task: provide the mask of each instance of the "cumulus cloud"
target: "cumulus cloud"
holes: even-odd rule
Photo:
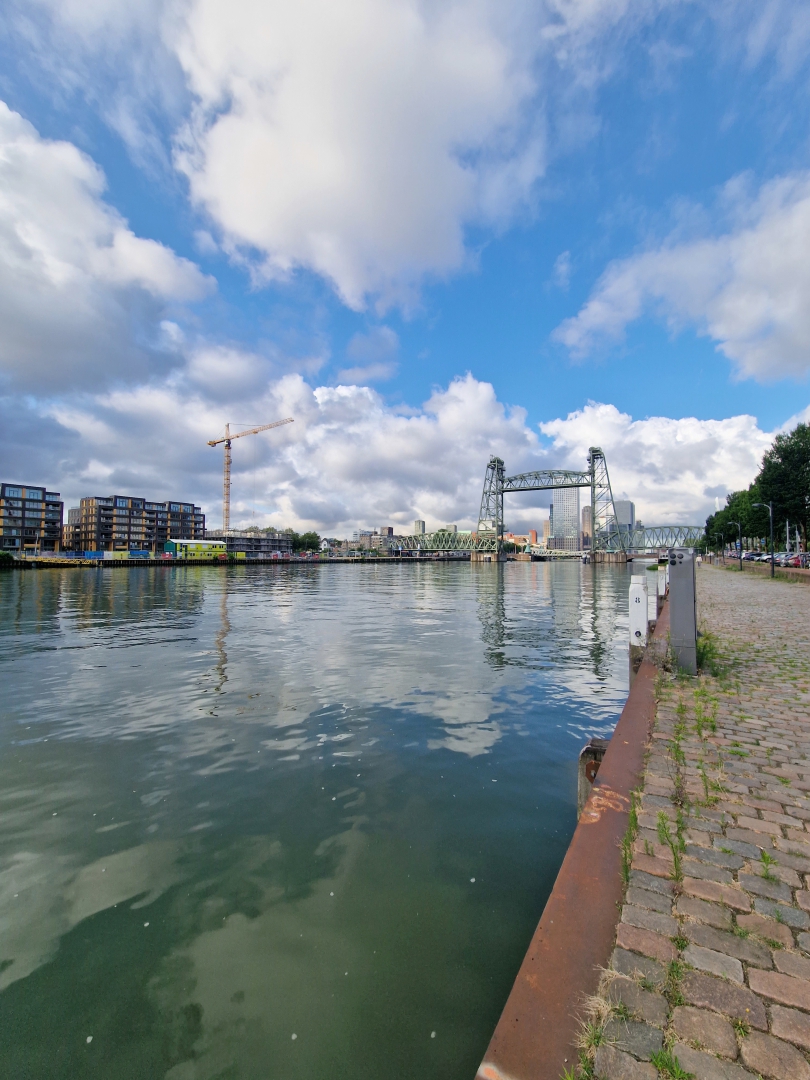
[[[563,323],[553,335],[579,358],[606,342],[621,340],[628,325],[649,312],[664,320],[673,332],[690,325],[716,342],[718,350],[733,362],[741,376],[767,380],[786,376],[803,377],[810,371],[810,267],[807,256],[810,240],[810,172],[772,180],[751,196],[742,178],[727,184],[720,203],[730,224],[722,235],[670,240],[656,248],[610,264],[579,314]]]
[[[52,392],[89,382],[142,375],[169,365],[176,341],[172,323],[163,319],[170,304],[199,300],[213,285],[194,265],[158,242],[137,237],[118,213],[103,201],[104,176],[94,163],[69,142],[44,140],[28,122],[0,101],[0,376],[12,387]]]
[[[630,498],[636,503],[637,515],[646,524],[701,524],[714,509],[714,499],[747,486],[752,481],[774,434],[761,431],[754,416],[743,415],[721,420],[676,419],[654,417],[638,420],[608,404],[591,403],[564,418],[541,424],[541,431],[553,441],[550,454],[564,465],[580,468],[589,446],[598,445],[605,451],[614,497]]]
[[[177,146],[177,165],[188,176],[192,198],[214,221],[233,251],[248,257],[258,280],[287,276],[296,267],[306,266],[331,281],[346,304],[361,309],[369,293],[382,295],[384,301],[407,302],[423,274],[444,275],[465,263],[464,223],[474,220],[493,222],[510,215],[543,170],[545,157],[541,132],[533,129],[526,107],[537,90],[528,55],[517,55],[505,24],[491,3],[424,5],[413,0],[356,0],[337,6],[327,0],[308,0],[296,5],[237,0],[226,9],[211,0],[194,1],[173,44],[197,104]]]
[[[168,159],[165,131],[175,131],[174,163],[188,179],[192,200],[207,219],[206,251],[216,243],[250,271],[256,285],[306,268],[326,278],[350,307],[415,303],[422,280],[443,278],[475,263],[467,231],[500,229],[530,206],[550,155],[563,153],[593,133],[594,90],[617,68],[633,31],[684,0],[652,0],[642,7],[625,0],[524,0],[506,5],[495,0],[348,0],[339,6],[326,0],[304,0],[292,5],[273,0],[235,0],[225,8],[214,0],[149,0],[135,7],[116,1],[9,0],[18,41],[60,85],[86,94],[143,165]]]
[[[635,500],[638,514],[648,524],[701,523],[714,508],[715,499],[750,483],[774,434],[761,430],[750,415],[715,420],[652,418],[637,420],[608,404],[593,404],[532,430],[522,409],[506,407],[497,397],[492,386],[467,374],[436,390],[418,409],[397,409],[367,386],[310,386],[298,373],[243,387],[242,395],[223,402],[216,386],[201,377],[200,371],[219,362],[217,354],[206,353],[164,382],[67,400],[45,407],[0,398],[0,424],[20,416],[5,462],[10,476],[44,483],[62,492],[70,506],[85,494],[132,493],[149,497],[191,499],[203,505],[213,526],[220,522],[222,453],[206,445],[228,422],[261,423],[293,415],[295,424],[245,439],[235,445],[232,517],[235,523],[316,528],[321,534],[345,536],[360,527],[394,526],[397,531],[409,531],[414,518],[424,518],[431,529],[450,522],[468,528],[476,525],[485,467],[492,453],[502,457],[510,474],[537,468],[585,468],[589,446],[601,445],[606,454],[615,495]],[[504,509],[508,528],[536,528],[547,512],[549,492],[509,496]],[[231,356],[236,371],[250,371],[250,357]]]

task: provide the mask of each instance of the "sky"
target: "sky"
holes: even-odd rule
[[[589,445],[604,448],[615,496],[633,499],[645,524],[700,523],[729,492],[749,485],[774,435],[810,418],[810,6],[789,0],[300,0],[293,5],[272,0],[6,0],[0,13],[0,479],[58,489],[69,507],[86,495],[124,494],[195,501],[214,527],[221,522],[222,449],[206,445],[224,431],[293,416],[294,424],[234,442],[232,524],[303,528],[341,537],[361,528],[476,524],[486,462],[498,453],[509,474],[535,468],[585,468]],[[508,499],[506,528],[536,528],[547,513],[548,492]]]

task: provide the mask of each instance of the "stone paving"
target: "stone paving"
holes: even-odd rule
[[[769,580],[704,566],[698,570],[699,623],[707,635],[710,672],[694,680],[661,672],[658,682],[658,711],[643,783],[624,848],[627,888],[610,965],[583,1029],[580,1076],[616,1080],[680,1080],[691,1075],[697,1080],[810,1080],[810,591],[805,584]]]

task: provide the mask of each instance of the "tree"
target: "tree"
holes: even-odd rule
[[[765,453],[759,473],[747,490],[728,494],[725,507],[708,518],[706,524],[706,540],[711,545],[723,541],[737,540],[737,526],[731,522],[740,522],[743,537],[766,538],[769,534],[769,515],[766,509],[754,506],[755,503],[773,503],[775,537],[783,537],[786,519],[801,529],[806,550],[810,517],[810,425],[801,423],[790,433],[777,436],[769,450]]]
[[[774,502],[774,530],[781,535],[785,525],[785,519],[789,519],[791,526],[799,525],[806,543],[808,525],[810,517],[810,425],[801,423],[790,433],[777,436],[771,448],[766,452],[758,479],[758,483],[764,502]]]
[[[286,529],[285,534],[291,538],[293,552],[303,551],[308,550],[317,552],[320,548],[320,537],[316,532],[312,531],[300,534],[291,529]]]

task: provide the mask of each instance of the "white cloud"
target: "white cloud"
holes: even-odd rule
[[[675,419],[657,417],[635,420],[612,405],[591,403],[566,417],[541,424],[542,432],[554,441],[551,455],[561,466],[581,467],[589,446],[598,445],[605,451],[614,497],[630,498],[636,503],[637,515],[646,524],[702,524],[714,508],[715,497],[749,486],[774,435],[761,430],[753,416],[743,415],[721,420]]]
[[[362,385],[390,380],[397,373],[398,365],[392,362],[378,362],[365,365],[345,368],[337,372],[336,381],[340,383],[357,384]]]
[[[582,357],[603,343],[622,339],[627,325],[650,312],[663,319],[674,332],[688,325],[717,342],[717,348],[734,363],[741,375],[766,380],[788,376],[801,377],[810,372],[810,219],[810,172],[769,181],[755,195],[749,195],[741,178],[729,183],[722,194],[723,210],[731,222],[723,235],[686,239],[672,238],[660,247],[611,264],[578,314],[562,324],[554,334],[576,356]]]
[[[140,377],[171,362],[170,348],[177,337],[161,326],[169,303],[199,300],[213,285],[196,267],[161,244],[135,236],[121,216],[103,201],[104,177],[94,163],[70,143],[45,140],[22,117],[0,102],[0,377],[13,387],[53,391],[110,378]]]
[[[552,274],[553,283],[562,290],[567,290],[570,284],[570,280],[572,271],[572,262],[570,252],[566,250],[561,253],[555,261]]]
[[[524,0],[508,5],[493,0],[356,0],[303,0],[293,5],[274,0],[173,0],[127,5],[119,0],[9,2],[17,40],[61,90],[85,93],[142,165],[166,164],[166,128],[177,131],[173,160],[188,178],[193,202],[205,213],[216,241],[260,283],[304,268],[326,277],[349,306],[414,304],[424,278],[441,278],[470,266],[475,257],[467,242],[467,228],[500,229],[530,206],[550,154],[562,154],[594,133],[594,90],[618,68],[627,42],[639,27],[684,0],[650,0],[643,8],[626,0]]]
[[[337,6],[327,0],[310,0],[294,5],[236,0],[226,8],[210,0],[195,0],[189,7],[173,44],[197,104],[178,143],[177,163],[189,180],[193,200],[209,214],[234,252],[259,255],[252,265],[258,280],[283,276],[303,265],[328,278],[348,305],[361,309],[372,292],[387,301],[408,302],[423,274],[443,275],[465,264],[464,224],[472,220],[492,223],[512,215],[544,168],[543,140],[525,109],[537,89],[528,54],[520,55],[509,35],[511,29],[490,2],[424,5],[414,0],[354,0]]]
[[[648,524],[701,523],[714,508],[715,498],[749,484],[774,433],[764,432],[750,415],[720,420],[652,418],[637,420],[607,404],[594,404],[540,426],[544,440],[527,425],[524,410],[504,407],[491,386],[467,375],[436,391],[419,409],[392,408],[368,386],[310,386],[296,373],[258,383],[250,377],[253,357],[205,351],[165,382],[52,404],[42,420],[31,405],[0,399],[0,423],[12,424],[6,464],[10,476],[33,478],[63,492],[70,506],[82,495],[119,492],[193,500],[203,505],[213,525],[220,523],[222,455],[206,445],[228,422],[261,423],[293,415],[295,424],[240,441],[234,448],[233,521],[317,529],[322,534],[346,536],[358,527],[388,525],[407,532],[417,516],[433,527],[453,522],[468,529],[476,524],[486,463],[493,452],[503,458],[510,474],[537,468],[585,468],[589,446],[601,445],[606,454],[615,495],[635,500],[638,514]],[[546,492],[506,497],[506,525],[517,530],[539,526],[551,496]],[[224,360],[231,364],[242,393],[223,402],[216,372]]]

